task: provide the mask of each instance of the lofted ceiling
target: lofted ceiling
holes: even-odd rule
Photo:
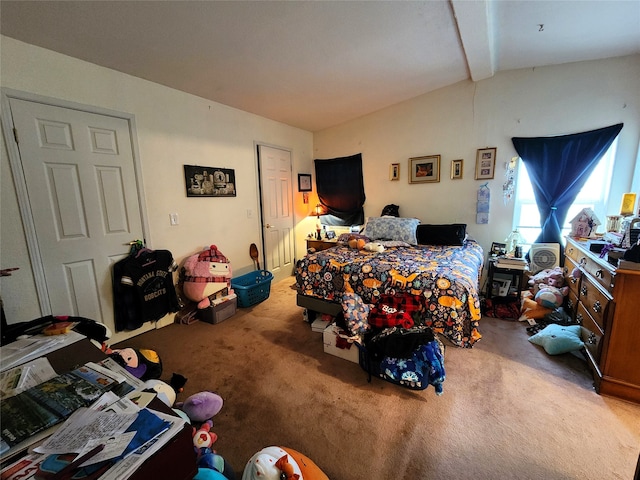
[[[557,0],[305,1],[190,1],[20,1],[0,0],[0,34],[154,82],[309,131],[321,130],[466,79],[477,81],[489,78],[499,71],[629,55],[640,53],[640,0]]]

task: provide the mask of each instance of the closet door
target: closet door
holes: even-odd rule
[[[144,238],[134,159],[134,152],[128,119],[15,98],[11,98],[10,103],[28,203],[36,239],[31,254],[32,260],[43,276],[44,287],[39,289],[41,298],[44,290],[43,314],[84,316],[104,323],[114,332],[111,266],[128,253],[130,240]]]

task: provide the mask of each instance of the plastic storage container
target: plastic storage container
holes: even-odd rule
[[[237,296],[238,303],[238,307],[244,308],[252,306],[265,300],[269,297],[271,282],[274,276],[271,272],[264,270],[259,270],[231,279],[231,285]]]

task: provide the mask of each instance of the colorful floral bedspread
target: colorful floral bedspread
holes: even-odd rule
[[[376,303],[376,298],[383,294],[399,294],[406,293],[420,296],[425,302],[424,323],[456,345],[469,348],[482,337],[477,328],[480,317],[479,280],[484,258],[482,247],[475,242],[467,240],[463,246],[429,246],[389,247],[381,253],[352,249],[347,246],[338,246],[308,255],[298,261],[296,268],[297,287],[301,294],[339,302],[344,292],[354,291],[367,303]]]

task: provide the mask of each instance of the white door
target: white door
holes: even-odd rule
[[[281,280],[293,274],[294,260],[294,221],[292,192],[292,165],[290,151],[259,145],[258,150],[261,192],[264,260],[264,268],[270,271],[274,276],[274,281]]]
[[[39,258],[31,259],[36,262],[40,261],[51,314],[81,316],[104,323],[115,333],[114,325],[111,265],[128,254],[130,241],[144,238],[129,120],[123,118],[45,104],[11,97],[10,104],[27,194],[33,221]]]

